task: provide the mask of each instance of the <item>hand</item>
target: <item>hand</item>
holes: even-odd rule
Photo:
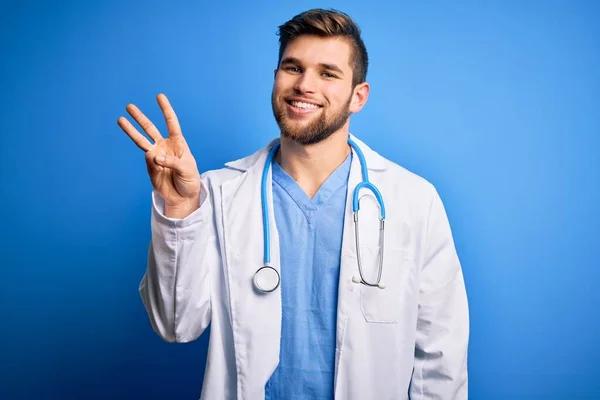
[[[155,143],[153,144],[144,136],[124,117],[118,118],[118,124],[140,149],[146,152],[145,158],[149,175],[154,188],[165,201],[165,215],[168,217],[183,218],[190,214],[199,207],[199,198],[201,183],[200,175],[194,158],[184,138],[176,115],[165,95],[159,93],[157,100],[165,118],[168,131],[168,137],[164,139],[152,122],[133,104],[127,105],[126,110]]]

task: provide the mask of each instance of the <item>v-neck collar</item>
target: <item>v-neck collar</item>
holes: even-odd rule
[[[309,211],[317,211],[322,205],[326,204],[330,197],[334,193],[339,189],[347,184],[352,158],[352,151],[349,154],[343,163],[334,170],[332,174],[328,177],[315,194],[311,200],[308,196],[298,184],[277,162],[273,161],[272,168],[272,175],[273,183],[277,184],[287,192],[290,197],[305,213]]]

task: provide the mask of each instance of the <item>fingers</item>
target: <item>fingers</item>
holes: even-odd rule
[[[143,136],[125,117],[120,117],[117,122],[121,128],[132,140],[139,148],[146,152],[148,152],[152,147],[152,145],[145,136]]]
[[[127,111],[150,137],[155,143],[163,139],[160,133],[153,123],[133,104],[129,104],[126,108]]]
[[[170,103],[167,98],[164,94],[159,94],[157,97],[157,101],[164,115],[170,138],[171,137],[178,136],[182,135],[182,134],[178,119]]]
[[[132,104],[126,105],[126,110],[155,143],[164,139],[154,124],[141,112],[139,108]],[[170,138],[182,135],[178,119],[172,107],[164,94],[158,94],[157,100],[165,118]],[[120,117],[117,122],[121,128],[134,142],[138,147],[146,152],[150,151],[154,145],[143,135],[124,117]],[[171,162],[176,162],[172,160]]]

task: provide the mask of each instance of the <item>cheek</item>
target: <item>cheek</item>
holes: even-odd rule
[[[279,86],[280,88],[279,80],[277,79],[275,79],[273,83],[273,94],[275,94],[280,90]]]
[[[274,85],[274,91],[279,92],[283,92],[293,87],[294,83],[292,79],[288,76],[286,76],[282,74],[277,74],[279,75],[275,78]]]
[[[349,91],[345,88],[341,88],[338,86],[333,85],[329,85],[329,87],[324,87],[323,93],[329,102],[337,108],[344,107],[352,95],[352,91]]]

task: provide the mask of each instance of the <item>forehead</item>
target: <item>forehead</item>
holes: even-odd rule
[[[343,37],[322,37],[311,35],[302,35],[289,42],[282,55],[282,60],[289,57],[295,58],[299,60],[304,64],[308,66],[322,64],[335,64],[343,70],[351,70],[350,65],[351,47],[347,39]]]

